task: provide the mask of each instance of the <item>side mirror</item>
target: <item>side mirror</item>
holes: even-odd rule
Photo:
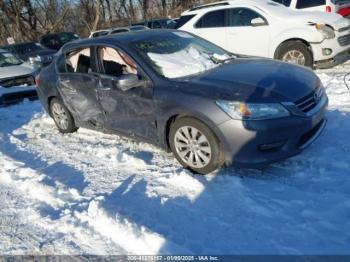
[[[133,74],[128,74],[120,76],[116,82],[116,87],[123,91],[127,91],[127,90],[131,89],[140,85],[140,80],[139,80],[137,75]]]
[[[258,17],[251,20],[251,25],[255,27],[258,26],[262,26],[267,25],[266,21],[262,18],[260,17]]]

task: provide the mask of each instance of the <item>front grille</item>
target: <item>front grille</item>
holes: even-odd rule
[[[8,87],[26,85],[34,85],[35,81],[34,82],[34,77],[30,75],[26,75],[28,76],[22,76],[13,78],[5,79],[0,79],[0,86],[4,87]]]
[[[324,94],[322,88],[318,88],[306,96],[296,101],[295,104],[302,112],[307,113],[317,106],[321,99]]]
[[[338,42],[340,46],[345,46],[350,44],[350,34],[346,35],[345,35],[338,38]]]
[[[341,28],[337,31],[342,32],[350,30],[350,24],[349,26]]]

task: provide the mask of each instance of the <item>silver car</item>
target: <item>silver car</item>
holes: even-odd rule
[[[35,77],[38,73],[36,69],[32,66],[24,62],[6,50],[0,49],[0,105],[1,105],[18,101],[23,100],[23,98],[35,99],[37,96],[35,85]]]

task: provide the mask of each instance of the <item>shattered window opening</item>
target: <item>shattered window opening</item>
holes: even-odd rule
[[[137,68],[137,66],[127,55],[120,51],[110,47],[102,47],[98,49],[99,58],[102,62],[101,64],[103,68],[104,73],[107,75],[118,77],[125,74],[136,74],[138,73]]]

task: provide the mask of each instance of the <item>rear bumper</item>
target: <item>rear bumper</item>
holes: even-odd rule
[[[320,136],[326,125],[325,113],[328,103],[328,98],[325,101],[316,113],[311,116],[304,116],[304,117],[293,115],[289,117],[285,118],[271,120],[251,121],[246,121],[230,120],[216,127],[215,131],[223,145],[225,153],[225,160],[228,165],[232,164],[239,167],[260,168],[270,164],[290,157],[298,154],[314,142]]]
[[[37,99],[37,95],[36,88],[35,86],[24,86],[22,87],[12,87],[8,88],[0,87],[0,106],[14,103],[22,101],[26,98],[32,100]]]

